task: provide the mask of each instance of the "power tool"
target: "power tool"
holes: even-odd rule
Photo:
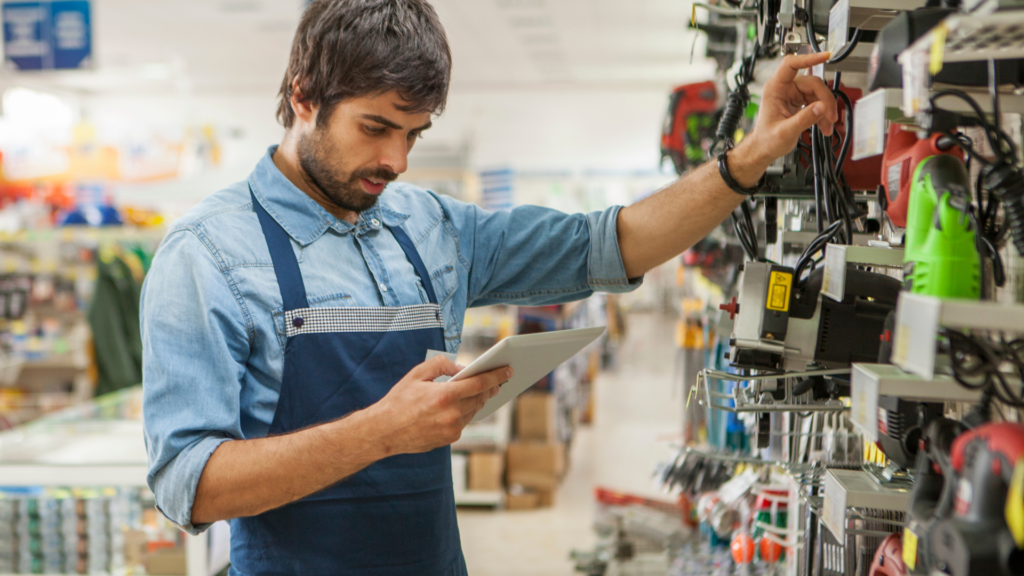
[[[886,213],[895,226],[906,228],[913,176],[916,168],[924,159],[942,154],[949,154],[963,160],[964,156],[963,151],[947,136],[936,134],[921,140],[914,131],[892,122],[889,129],[881,169],[881,181],[886,193],[883,199]]]
[[[738,299],[721,307],[733,316],[738,315],[730,342],[732,349],[730,359],[736,367],[772,370],[785,369],[804,369],[813,362],[829,367],[842,367],[854,362],[872,362],[877,359],[885,318],[895,307],[902,284],[893,277],[849,267],[846,272],[845,293],[841,303],[821,295],[825,268],[814,270],[802,283],[795,280],[793,268],[760,262],[749,262],[744,265]]]
[[[944,405],[940,402],[917,402],[905,400],[895,396],[878,396],[878,445],[889,460],[902,468],[909,468],[915,462],[925,427],[933,420],[943,416]]]
[[[808,199],[814,197],[813,178],[810,153],[802,148],[798,148],[772,165],[767,172],[768,189],[762,195],[784,198]],[[852,145],[847,152],[842,171],[847,184],[852,191],[875,191],[880,183],[879,175],[883,158],[876,156],[856,160],[852,159]],[[834,127],[835,133],[840,140],[845,139],[848,131],[845,102],[840,97],[837,101],[839,116],[839,120]],[[863,92],[859,89],[841,85],[840,89],[853,103],[860,99]],[[802,142],[809,147],[811,143],[810,131],[806,131],[801,137]],[[855,135],[850,133],[851,143]]]
[[[979,299],[981,290],[981,260],[977,245],[977,233],[970,213],[971,191],[970,177],[964,162],[953,155],[941,154],[923,159],[915,168],[908,209],[904,256],[906,285],[910,292],[944,298]]]
[[[885,538],[877,550],[872,562],[868,576],[906,576],[908,572],[905,564],[903,560],[903,550],[902,539],[899,534],[894,534]]]
[[[902,66],[897,59],[900,53],[944,19],[957,11],[952,7],[924,7],[912,11],[900,12],[879,32],[869,60],[868,77],[868,90],[872,91],[882,88],[903,88]],[[946,62],[939,73],[932,76],[932,82],[964,86],[986,86],[988,81],[987,67],[971,62]],[[1005,60],[998,64],[999,85],[1019,84],[1022,76],[1022,60]]]
[[[956,481],[956,474],[951,461],[952,446],[957,437],[967,430],[961,422],[943,417],[934,420],[926,427],[922,447],[918,453],[914,476],[915,480],[908,512],[908,519],[903,536],[903,558],[906,565],[914,574],[930,574],[935,565],[934,558],[930,553],[933,527],[940,521],[948,516],[952,510]]]
[[[929,551],[933,558],[933,565],[951,576],[983,575],[988,576],[1019,576],[1024,574],[1024,550],[1018,548],[1006,523],[1005,510],[1007,496],[1015,464],[1024,454],[1024,426],[1013,423],[1000,422],[985,424],[960,436],[952,443],[952,466],[960,475],[955,497],[952,517],[937,522],[932,531]]]
[[[715,82],[709,81],[679,86],[673,90],[661,137],[661,159],[670,158],[677,173],[681,175],[688,170],[704,162],[713,139],[718,122],[718,92]]]

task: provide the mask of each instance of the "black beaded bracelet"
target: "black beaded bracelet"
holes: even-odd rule
[[[752,196],[758,193],[765,187],[766,181],[766,174],[762,176],[758,182],[753,188],[747,189],[740,186],[738,182],[734,179],[729,170],[727,163],[727,155],[731,148],[728,148],[720,153],[718,157],[718,166],[720,174],[724,181],[731,190],[739,194],[747,196]]]

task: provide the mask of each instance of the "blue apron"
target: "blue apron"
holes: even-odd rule
[[[301,500],[256,516],[231,520],[231,574],[238,576],[284,574],[385,576],[404,575],[466,576],[458,530],[452,486],[450,447],[421,454],[398,455],[381,460],[337,484]],[[389,228],[416,270],[430,303],[416,306],[365,308],[309,308],[300,270],[288,235],[253,195],[253,203],[269,248],[283,300],[287,338],[281,394],[268,435],[279,435],[337,419],[377,403],[413,368],[424,361],[427,349],[444,350],[442,316],[429,275],[409,236],[399,227]]]

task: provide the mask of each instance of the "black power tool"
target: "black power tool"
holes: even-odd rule
[[[943,417],[934,420],[926,427],[921,449],[917,456],[915,480],[908,513],[908,522],[903,534],[904,557],[907,567],[915,574],[930,574],[935,561],[930,553],[931,534],[936,523],[948,516],[952,511],[956,481],[956,475],[951,460],[952,447],[956,438],[966,431],[966,427],[960,422]]]

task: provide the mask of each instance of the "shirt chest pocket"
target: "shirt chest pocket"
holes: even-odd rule
[[[447,351],[452,352],[457,350],[461,340],[460,326],[453,308],[453,297],[458,287],[459,282],[457,273],[453,265],[447,263],[431,272],[431,283],[434,289],[437,300],[442,309],[444,325],[445,338]],[[422,303],[429,303],[429,297],[421,282],[417,279],[416,284],[419,291]]]
[[[337,293],[328,295],[311,298],[308,300],[309,308],[314,309],[347,308],[356,307],[355,301],[350,294]],[[289,326],[287,319],[287,315],[283,308],[276,308],[273,313],[274,323],[281,346],[284,347],[287,341],[287,334]]]

